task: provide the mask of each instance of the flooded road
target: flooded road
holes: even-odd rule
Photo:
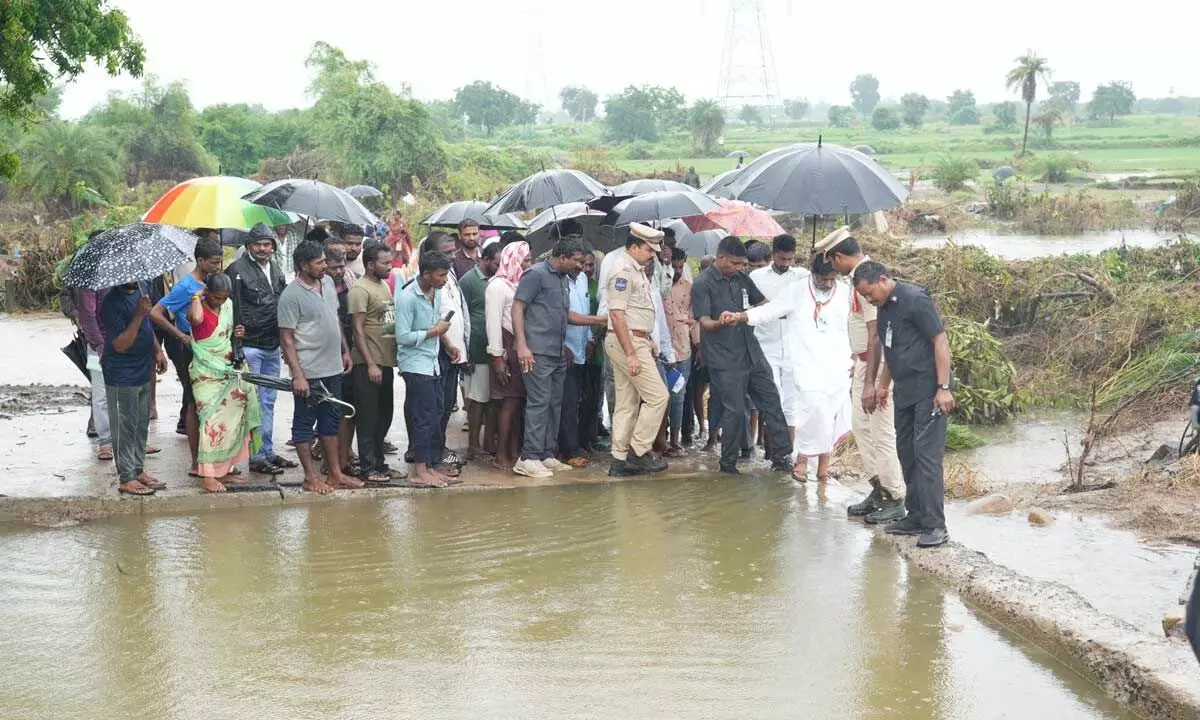
[[[1159,233],[1151,230],[1137,229],[1090,233],[1073,236],[1056,236],[1003,234],[990,230],[966,230],[951,237],[958,245],[971,245],[981,247],[997,257],[1010,260],[1022,260],[1064,254],[1088,253],[1093,254],[1123,245],[1147,248],[1157,247],[1177,240],[1179,236],[1169,233]],[[910,241],[911,247],[926,248],[939,247],[947,243],[947,235],[917,236]]]
[[[844,488],[830,488],[830,497],[771,478],[677,480],[410,497],[380,502],[229,511],[192,516],[126,518],[56,530],[5,529],[0,539],[0,654],[15,671],[0,677],[0,703],[6,718],[658,718],[844,718],[979,719],[1012,717],[1131,718],[1102,693],[1044,653],[993,625],[904,561],[871,533],[843,518]]]

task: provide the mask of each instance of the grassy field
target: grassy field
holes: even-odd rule
[[[816,141],[819,135],[827,142],[851,146],[865,144],[874,148],[881,163],[895,171],[931,165],[946,152],[989,161],[997,165],[1007,164],[1021,146],[1020,128],[1011,132],[986,134],[981,126],[953,126],[936,121],[917,129],[906,128],[887,132],[875,130],[869,124],[855,128],[832,128],[816,123],[798,123],[771,129],[729,124],[719,157],[698,157],[688,134],[679,130],[654,144],[607,145],[609,158],[619,169],[638,174],[679,165],[694,167],[703,179],[734,167],[737,161],[723,155],[736,149],[754,155],[784,144]],[[1200,172],[1200,117],[1168,115],[1136,115],[1118,119],[1113,126],[1093,126],[1082,123],[1055,127],[1053,145],[1046,145],[1038,128],[1030,127],[1030,147],[1035,154],[1067,153],[1087,162],[1091,171],[1099,173],[1146,172]],[[603,124],[593,123],[564,132],[565,128],[540,129],[523,134],[522,142],[560,155],[582,147],[604,145]],[[631,159],[637,154],[651,156],[644,159]]]

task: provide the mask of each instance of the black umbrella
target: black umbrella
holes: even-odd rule
[[[837,145],[824,145],[820,140],[814,144],[803,144],[784,147],[763,155],[745,167],[728,187],[736,199],[774,210],[819,215],[865,214],[901,205],[909,193],[900,182],[871,158],[855,150]]]
[[[272,376],[245,371],[238,371],[237,374],[245,381],[255,385],[275,389],[279,391],[293,392],[292,380],[288,378]],[[318,380],[310,383],[310,398],[317,403],[327,402],[342,407],[345,411],[345,416],[351,418],[356,414],[353,406],[333,396],[322,382]]]
[[[709,196],[694,190],[686,191],[662,191],[652,192],[625,200],[617,204],[610,213],[607,224],[615,226],[623,226],[635,222],[652,222],[701,215],[720,208],[719,204]]]
[[[607,252],[615,247],[614,234],[611,227],[604,225],[608,213],[590,208],[586,202],[572,202],[554,206],[544,211],[529,222],[526,239],[530,246],[532,256],[537,257],[551,248],[550,232],[555,222],[570,219],[576,220],[583,229],[583,240],[594,249]],[[622,246],[624,241],[622,233]]]
[[[347,194],[357,199],[383,197],[383,192],[373,186],[367,185],[354,185],[344,189]]]
[[[659,179],[635,179],[613,187],[611,191],[614,196],[623,196],[630,197],[656,191],[672,190],[679,191],[691,191],[696,189],[684,183],[671,180]]]
[[[499,215],[491,215],[485,213],[481,222],[481,227],[499,230],[524,230],[528,228],[528,224],[514,213],[507,213]]]
[[[743,169],[735,169],[737,168],[720,173],[699,188],[699,191],[710,195],[714,197],[729,199],[734,199],[728,188],[734,182]]]
[[[538,172],[518,182],[495,200],[486,212],[491,215],[497,216],[507,213],[539,210],[563,203],[587,200],[609,194],[608,189],[586,174],[576,170],[562,169],[552,169]]]
[[[97,290],[154,278],[192,259],[197,237],[191,233],[173,226],[138,222],[103,232],[78,249],[62,280],[63,286]]]
[[[420,222],[420,224],[435,227],[457,227],[463,220],[470,219],[482,224],[484,220],[484,214],[489,204],[481,201],[458,201],[441,206]]]
[[[313,221],[328,220],[356,226],[374,225],[378,224],[378,218],[353,197],[343,190],[314,179],[294,179],[276,180],[243,197],[249,202],[309,216]]]

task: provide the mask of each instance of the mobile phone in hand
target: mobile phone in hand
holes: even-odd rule
[[[442,319],[443,322],[450,322],[455,314],[455,310],[450,310]]]

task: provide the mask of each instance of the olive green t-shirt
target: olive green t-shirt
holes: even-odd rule
[[[352,319],[357,313],[364,313],[364,334],[375,364],[385,367],[395,367],[396,361],[395,323],[394,301],[386,283],[363,277],[355,283],[348,293],[347,302],[347,311]],[[352,361],[358,365],[367,362],[356,344],[352,350]]]

